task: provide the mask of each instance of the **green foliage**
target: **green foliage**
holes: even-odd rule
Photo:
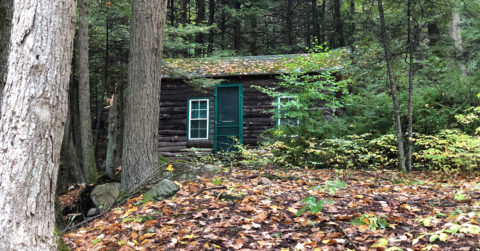
[[[58,251],[67,251],[71,250],[69,248],[64,241],[62,237],[62,234],[56,226],[55,225],[54,234],[56,242],[57,248]]]
[[[166,58],[174,57],[178,57],[182,55],[182,52],[186,56],[191,55],[195,55],[195,50],[205,50],[207,43],[199,43],[195,42],[195,38],[199,35],[203,34],[204,35],[208,34],[211,30],[216,28],[216,25],[194,24],[196,23],[188,24],[180,24],[176,26],[172,26],[167,23],[164,31],[164,35],[163,39],[165,55]]]
[[[442,130],[439,134],[430,136],[428,135],[418,135],[415,138],[415,143],[417,147],[417,151],[413,155],[415,162],[415,167],[420,168],[424,168],[430,170],[437,170],[445,172],[466,171],[478,170],[480,166],[480,138],[478,137],[467,135],[458,130]]]
[[[323,129],[328,121],[325,118],[332,115],[335,110],[343,106],[343,100],[348,94],[347,84],[349,83],[349,79],[337,79],[332,69],[325,68],[332,57],[335,57],[335,53],[342,53],[338,51],[327,53],[322,46],[316,45],[308,57],[303,56],[287,62],[285,66],[285,73],[279,77],[280,81],[276,87],[262,87],[256,86],[257,89],[276,99],[283,97],[291,97],[280,105],[275,101],[272,105],[277,108],[272,111],[275,120],[282,118],[299,121],[299,125],[282,125],[270,132],[276,139],[288,138],[292,136],[305,137],[314,137],[325,138]]]
[[[296,214],[298,216],[302,215],[307,209],[310,213],[315,214],[321,212],[326,204],[330,204],[334,202],[330,200],[318,199],[313,196],[309,196],[301,200],[301,202],[307,204],[299,210]]]
[[[338,179],[334,180],[336,181],[327,180],[327,184],[324,186],[317,186],[313,189],[320,189],[326,191],[332,195],[335,195],[339,188],[340,189],[346,189],[347,184],[345,182]]]
[[[480,134],[480,106],[476,106],[478,107],[472,107],[466,110],[467,114],[459,114],[455,115],[455,117],[460,124],[465,125],[473,125],[476,134]],[[480,93],[476,95],[478,96],[476,97],[480,98]]]
[[[273,155],[272,162],[278,165],[289,167],[307,166],[313,168],[363,168],[374,167],[385,168],[395,167],[397,162],[396,155],[396,145],[394,135],[386,135],[372,139],[371,134],[364,134],[358,136],[354,135],[346,137],[342,139],[331,139],[319,140],[316,138],[307,138],[297,137],[291,138],[287,145],[281,140],[265,146]]]
[[[327,139],[321,140],[314,138],[295,137],[265,145],[263,149],[269,153],[263,155],[274,165],[286,167],[335,168],[395,168],[398,163],[395,136],[391,133],[376,138],[369,134],[361,135],[352,135],[337,139]],[[480,137],[468,135],[459,130],[444,130],[435,135],[415,134],[413,138],[415,150],[413,155],[415,168],[419,170],[432,170],[446,172],[466,172],[480,169]]]
[[[368,227],[371,231],[375,231],[380,228],[384,229],[388,227],[390,227],[390,225],[384,217],[380,216],[376,216],[372,213],[368,214],[364,214],[362,215],[358,218],[352,220],[351,223],[353,225],[368,225]]]

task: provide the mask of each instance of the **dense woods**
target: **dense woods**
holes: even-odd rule
[[[91,184],[91,189],[103,183],[118,183],[125,200],[152,184],[148,183],[158,176],[172,174],[177,160],[192,153],[195,169],[204,160],[194,154],[214,151],[231,171],[236,160],[242,166],[302,168],[397,169],[404,171],[438,171],[446,174],[479,172],[480,159],[480,2],[473,0],[404,1],[396,0],[284,0],[278,1],[256,0],[78,0],[76,8],[72,1],[29,0],[25,1],[4,0],[0,4],[0,183],[0,232],[0,249],[22,249],[45,250],[54,248],[53,234],[54,198],[79,184]],[[246,59],[264,55],[278,55],[285,61],[282,66],[257,65]],[[79,215],[88,223],[89,217],[109,209],[97,205],[98,212],[89,212],[91,205],[70,213],[70,228]],[[224,141],[244,143],[233,147],[239,154],[219,153],[217,144],[223,136]],[[220,100],[231,109],[219,114]],[[286,54],[299,54],[298,61],[288,61]],[[221,118],[232,114],[236,117],[222,125]],[[323,63],[308,60],[307,54],[318,56]],[[342,52],[336,61],[326,55]],[[349,240],[350,246],[356,248],[355,241]],[[201,71],[196,64],[204,64]]]

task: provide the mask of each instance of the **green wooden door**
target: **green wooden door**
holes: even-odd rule
[[[237,139],[239,143],[243,143],[243,86],[240,84],[224,84],[215,87],[215,138],[214,151],[230,151],[235,150],[233,146]]]

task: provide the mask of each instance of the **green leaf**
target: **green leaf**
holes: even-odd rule
[[[435,234],[434,234],[430,236],[429,241],[429,242],[433,242],[439,238],[439,235]]]

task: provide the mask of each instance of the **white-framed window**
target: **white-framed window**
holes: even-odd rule
[[[287,125],[292,126],[298,126],[300,121],[296,118],[287,118],[283,115],[284,113],[281,108],[285,103],[291,101],[295,99],[295,97],[289,96],[282,96],[277,98],[277,107],[278,117],[276,122],[277,126]]]
[[[188,126],[187,130],[188,130],[187,134],[188,140],[208,140],[209,136],[209,119],[210,115],[209,106],[210,100],[207,98],[192,98],[188,100]]]

